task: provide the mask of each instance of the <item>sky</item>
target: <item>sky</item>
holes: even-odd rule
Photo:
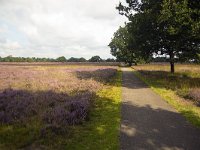
[[[123,26],[126,19],[124,16],[119,15],[117,10],[115,8],[119,2],[119,0],[0,0],[0,56],[3,57],[10,55],[14,56],[29,57],[43,57],[56,58],[60,56],[65,56],[66,58],[77,57],[91,58],[91,56],[98,55],[102,58],[112,58],[108,45],[114,33],[118,28],[119,26]]]

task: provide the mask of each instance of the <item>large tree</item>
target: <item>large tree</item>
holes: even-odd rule
[[[136,0],[126,0],[127,4],[123,5],[121,2],[117,8],[121,14],[126,16],[129,20],[132,27],[131,33],[134,38],[137,46],[138,44],[137,50],[139,50],[142,57],[143,56],[152,55],[161,53],[170,58],[169,60],[171,65],[171,72],[174,73],[174,66],[175,60],[181,61],[190,60],[194,60],[199,59],[200,43],[200,33],[199,6],[199,2],[195,2],[191,0]]]
[[[121,61],[129,64],[130,67],[132,64],[133,63],[137,64],[138,60],[139,60],[137,56],[136,52],[133,47],[134,47],[134,41],[133,36],[130,35],[128,29],[128,25],[127,23],[125,27],[119,27],[119,29],[115,32],[111,41],[108,46],[109,46],[111,50],[111,54],[117,58],[117,61]]]
[[[163,45],[167,45],[164,47],[168,47],[169,48],[164,50],[166,54],[168,50],[168,53],[172,62],[175,57],[180,61],[184,61],[193,60],[199,59],[198,56],[200,48],[200,9],[200,1],[198,2],[194,2],[194,0],[163,0],[161,14],[158,20],[159,23],[161,28],[166,36],[166,37],[163,41]],[[172,69],[172,73],[174,70],[173,65],[171,63]]]

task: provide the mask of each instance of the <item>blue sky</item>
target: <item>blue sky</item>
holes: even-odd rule
[[[124,24],[125,17],[119,15],[117,10],[115,8],[119,2],[119,0],[0,0],[0,56],[4,57],[10,55],[28,57],[48,57],[55,58],[59,56],[72,57],[81,57],[90,58],[91,56],[98,55],[104,58],[112,57],[108,45],[114,32],[118,29],[119,26]]]

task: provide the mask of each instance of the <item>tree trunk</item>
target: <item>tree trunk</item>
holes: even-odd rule
[[[135,66],[137,66],[137,62],[135,62]]]
[[[175,72],[174,59],[174,53],[172,52],[170,52],[170,63],[171,73],[174,73]]]
[[[174,73],[175,72],[174,63],[173,61],[170,61],[171,71],[171,73]]]
[[[132,62],[128,62],[128,66],[131,67],[132,66]]]
[[[128,62],[129,66],[131,67],[132,66],[132,62]]]

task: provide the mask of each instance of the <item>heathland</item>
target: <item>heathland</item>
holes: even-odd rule
[[[114,66],[103,66],[95,64],[74,65],[58,64],[16,63],[2,63],[0,72],[0,149],[119,149],[119,142],[121,111],[121,74],[120,67]],[[132,66],[134,73],[145,82],[158,94],[173,107],[186,117],[195,126],[200,127],[200,65],[188,65],[176,64],[175,67],[176,70],[174,74],[170,73],[170,67],[166,64],[146,64],[142,65]]]
[[[71,66],[59,65],[55,66],[25,65],[8,65],[1,65],[0,74],[0,149],[95,149],[118,149],[119,145],[118,138],[119,132],[120,114],[121,74],[117,67],[113,66]]]

